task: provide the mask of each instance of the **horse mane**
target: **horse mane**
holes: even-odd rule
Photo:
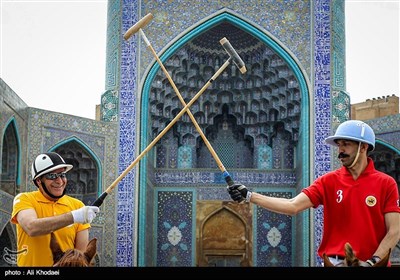
[[[365,266],[365,261],[359,260],[359,259],[356,255],[352,247],[349,243],[346,243],[344,247],[345,254],[344,267],[356,267]],[[380,261],[373,265],[373,267],[386,267],[388,264],[391,252],[390,248],[389,251]],[[331,262],[328,256],[324,253],[323,256],[324,263],[324,267],[336,267]]]
[[[55,236],[52,232],[51,235],[50,246],[53,256],[53,267],[87,267],[92,266],[91,263],[97,252],[97,238],[91,239],[88,244],[85,251],[81,251],[77,249],[69,249],[63,252]]]

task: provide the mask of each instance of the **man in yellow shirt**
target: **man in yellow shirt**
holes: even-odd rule
[[[14,199],[11,222],[16,224],[17,234],[17,245],[18,249],[17,262],[18,266],[53,266],[53,257],[50,248],[50,232],[54,233],[63,251],[75,248],[84,251],[89,241],[89,232],[90,224],[100,209],[95,206],[85,206],[82,201],[64,194],[67,183],[66,173],[74,166],[65,163],[64,159],[59,154],[51,152],[38,155],[32,165],[32,176],[34,184],[38,187],[37,191],[22,193],[18,194]]]

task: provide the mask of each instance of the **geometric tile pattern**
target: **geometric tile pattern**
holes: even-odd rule
[[[340,0],[332,0],[331,3],[331,12],[332,17],[331,24],[331,48],[332,72],[331,79],[332,77],[332,82],[331,86],[333,90],[345,90],[346,86],[345,85],[346,80],[345,79],[345,45],[346,47],[345,41],[346,37],[344,36],[345,32],[345,24],[344,5],[344,1]]]
[[[376,139],[382,140],[387,143],[389,143],[400,151],[400,136],[399,138],[400,130],[400,114],[392,115],[380,118],[365,121],[373,128],[376,135]]]
[[[116,122],[118,118],[118,95],[116,90],[112,91],[113,90],[108,90],[102,94],[101,101],[101,108],[102,108],[101,112],[102,116],[101,115],[101,120],[111,122]]]
[[[159,1],[145,0],[141,1],[141,17],[151,12],[155,18],[147,25],[145,31],[146,35],[159,56],[162,49],[173,41],[177,35],[190,29],[196,24],[218,12],[223,8],[228,9],[239,14],[244,18],[250,19],[254,24],[259,26],[280,40],[283,45],[290,46],[290,50],[305,68],[306,72],[310,73],[310,67],[311,55],[309,45],[304,43],[310,41],[310,0],[294,1],[279,1],[273,0],[257,1],[249,1],[244,5],[243,0],[217,1],[190,1],[186,0],[168,1]],[[141,74],[145,71],[148,66],[155,62],[153,57],[150,51],[144,51],[141,56]],[[146,48],[142,39],[140,43],[143,50]]]
[[[293,218],[287,215],[278,214],[256,206],[257,211],[255,217],[253,218],[256,225],[256,242],[254,247],[256,248],[256,262],[258,267],[272,267],[276,266],[283,267],[289,267],[293,266],[292,258],[293,252],[293,225],[292,227]],[[292,198],[293,194],[290,192],[276,191],[278,192],[264,192],[258,191],[262,194],[274,197]]]
[[[330,149],[325,143],[324,139],[331,134],[331,94],[332,94],[330,85],[332,78],[331,72],[332,68],[331,63],[331,12],[332,6],[330,0],[316,0],[314,3],[314,30],[314,90],[315,122],[314,129],[315,133],[314,138],[314,147],[315,151],[314,164],[314,177],[316,178],[331,170],[331,163]],[[319,207],[314,213],[314,247],[317,248],[320,244],[323,225],[322,224],[322,207]],[[319,263],[316,256],[315,263]]]
[[[194,214],[192,210],[193,206],[193,193],[189,191],[171,191],[163,190],[157,192],[157,233],[154,238],[157,239],[157,256],[156,266],[163,267],[163,266],[174,267],[188,267],[192,266],[192,251],[194,247],[192,243],[193,230],[192,216]]]
[[[338,124],[350,119],[350,98],[348,94],[346,92],[342,91],[337,91],[333,90],[332,95],[332,115],[334,126],[334,130]]]
[[[136,63],[137,41],[132,38],[128,41],[121,39],[123,34],[138,21],[138,1],[115,1],[111,6],[113,10],[111,12],[111,21],[115,21],[120,23],[120,28],[114,31],[114,36],[117,36],[119,48],[115,52],[119,54],[121,58],[120,67],[120,72],[116,71],[119,88],[119,137],[118,141],[119,155],[119,173],[124,173],[134,160],[136,155],[136,122],[137,114],[136,110],[137,102],[137,72],[135,67]],[[117,266],[133,266],[135,263],[136,255],[135,244],[136,240],[135,235],[136,231],[135,224],[135,203],[136,181],[135,183],[136,172],[134,168],[119,182],[117,195],[118,197],[117,218],[118,222],[117,243]]]
[[[155,170],[153,179],[155,184],[161,187],[164,186],[169,186],[172,184],[185,185],[189,184],[192,186],[200,186],[204,184],[224,184],[225,180],[223,174],[218,171],[212,171],[191,169],[179,170],[170,170],[172,169],[164,170]],[[272,186],[275,185],[289,185],[294,186],[296,183],[296,173],[292,170],[277,170],[272,172],[271,170],[266,171],[264,170],[254,170],[237,169],[229,172],[233,180],[246,184],[267,184]]]

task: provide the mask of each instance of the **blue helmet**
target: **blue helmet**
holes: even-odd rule
[[[328,144],[336,146],[336,140],[350,140],[369,144],[369,151],[373,151],[375,147],[375,134],[371,127],[367,124],[361,121],[357,120],[349,120],[340,124],[336,130],[335,135],[327,137],[325,140]]]

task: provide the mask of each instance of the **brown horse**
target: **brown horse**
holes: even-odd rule
[[[345,257],[343,267],[353,267],[368,266],[365,261],[359,260],[355,253],[354,252],[351,245],[347,242],[345,245]],[[373,267],[387,267],[390,256],[391,250],[389,250],[385,257],[383,257],[380,261],[373,265]],[[333,267],[336,265],[333,265],[328,256],[324,253],[323,255],[324,263],[324,267]]]
[[[64,252],[62,251],[56,238],[53,232],[51,235],[50,246],[53,256],[53,267],[86,267],[93,266],[91,263],[95,256],[97,252],[97,239],[95,238],[91,239],[88,244],[86,249],[84,252],[77,249],[69,249]]]

